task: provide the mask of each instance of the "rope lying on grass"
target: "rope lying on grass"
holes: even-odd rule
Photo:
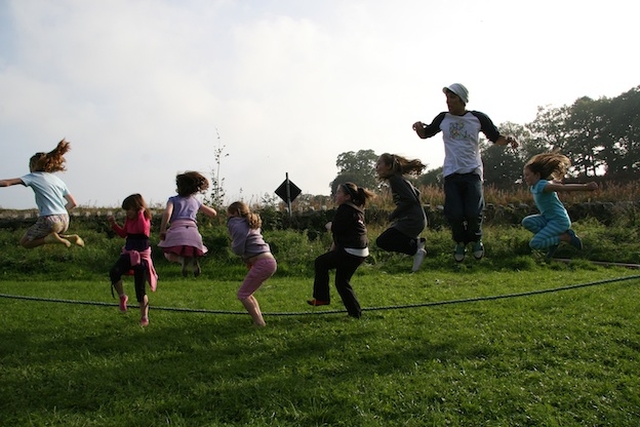
[[[606,279],[590,282],[547,289],[522,292],[499,295],[467,298],[443,301],[438,301],[410,304],[388,306],[368,307],[362,308],[362,311],[376,311],[427,307],[467,303],[472,302],[488,301],[544,294],[576,289],[612,283],[640,279],[640,275],[633,275],[609,279]],[[24,300],[100,306],[113,306],[117,307],[119,304],[113,303],[47,298],[4,294],[0,294],[0,298],[19,299]],[[246,315],[246,311],[237,311],[217,310],[151,306],[150,308],[154,310],[214,314],[223,314]],[[344,313],[345,310],[314,310],[309,311],[293,312],[263,312],[263,316],[287,316],[331,314],[340,313]],[[131,308],[138,308],[140,306],[130,305]]]

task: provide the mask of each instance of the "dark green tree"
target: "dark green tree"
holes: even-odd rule
[[[519,147],[515,150],[508,146],[500,146],[483,139],[481,145],[481,154],[483,162],[484,174],[484,180],[486,185],[491,185],[497,188],[506,189],[511,187],[521,180],[523,167],[527,159],[533,155],[546,150],[546,146],[541,147],[539,142],[534,139],[530,131],[523,126],[510,122],[506,122],[499,126],[501,133],[506,136],[511,135],[515,137],[519,143]]]
[[[332,197],[334,195],[339,185],[348,182],[352,182],[361,187],[367,188],[373,191],[377,190],[380,184],[375,171],[375,164],[379,156],[370,150],[360,150],[356,152],[351,151],[342,153],[337,157],[336,165],[338,169],[338,173],[336,177],[330,184]]]
[[[640,169],[640,85],[619,96],[610,100],[607,105],[608,113],[603,123],[602,138],[607,142],[600,153],[600,157],[606,166],[606,175],[623,180],[633,179]]]

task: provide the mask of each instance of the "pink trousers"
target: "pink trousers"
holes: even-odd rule
[[[277,263],[274,257],[264,257],[256,260],[250,267],[249,271],[237,293],[237,299],[242,300],[248,298],[269,278],[277,271]]]

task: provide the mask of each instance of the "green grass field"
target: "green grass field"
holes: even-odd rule
[[[107,280],[5,280],[0,283],[0,294],[43,298],[34,300],[0,297],[0,426],[547,426],[640,426],[640,378],[637,373],[640,352],[639,271],[620,268],[596,267],[585,261],[572,264],[513,261],[500,270],[488,259],[456,266],[435,256],[416,275],[390,271],[365,265],[352,280],[365,311],[362,320],[347,318],[336,292],[331,306],[314,309],[304,303],[311,296],[312,278],[275,276],[257,292],[268,326],[256,330],[235,296],[243,271],[227,272],[228,280],[214,280],[213,264],[203,279],[179,278],[178,269],[166,267],[157,292],[151,295],[151,325],[139,328],[137,308],[120,315]],[[588,286],[523,296],[515,295],[583,284]],[[46,299],[95,302],[103,305],[55,302]],[[131,296],[133,287],[130,280],[124,286]]]

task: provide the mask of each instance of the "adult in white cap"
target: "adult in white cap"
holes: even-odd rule
[[[503,146],[509,144],[514,148],[519,145],[513,136],[503,136],[487,115],[478,111],[467,110],[466,105],[469,100],[469,93],[466,87],[458,82],[442,88],[445,94],[448,111],[438,114],[429,125],[419,121],[413,124],[413,129],[421,139],[427,139],[442,131],[445,149],[445,158],[443,168],[445,200],[444,213],[452,229],[452,236],[455,243],[454,258],[458,263],[464,260],[467,245],[471,244],[474,258],[480,260],[484,255],[484,246],[482,242],[482,224],[484,204],[483,185],[483,166],[480,154],[479,132],[482,132],[491,142]]]

